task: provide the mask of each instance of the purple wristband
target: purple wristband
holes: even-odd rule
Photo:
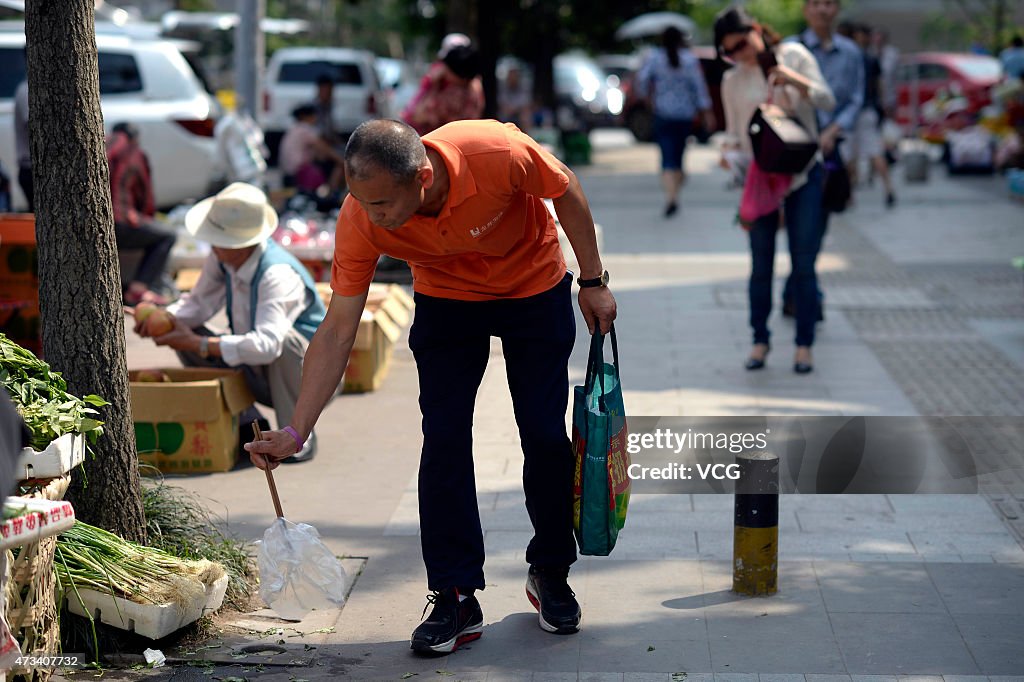
[[[295,441],[296,445],[296,453],[300,451],[303,447],[303,443],[298,432],[294,428],[290,426],[285,426],[282,430],[292,436]]]

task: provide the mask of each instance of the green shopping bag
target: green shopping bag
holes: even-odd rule
[[[610,333],[614,364],[605,363],[603,353],[604,336],[597,330],[592,337],[585,384],[574,388],[572,444],[575,458],[574,493],[574,530],[580,554],[606,556],[613,550],[619,530],[624,526],[630,493],[630,480],[628,476],[629,456],[626,449],[627,427],[619,378],[619,363],[615,331],[613,325]]]

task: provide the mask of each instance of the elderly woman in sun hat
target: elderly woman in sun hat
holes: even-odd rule
[[[278,217],[260,188],[244,183],[233,183],[216,195],[196,204],[185,216],[186,229],[197,240],[209,243],[213,248],[192,291],[167,309],[174,317],[174,330],[154,338],[157,344],[175,349],[185,366],[230,367],[242,370],[257,401],[275,409],[278,425],[290,424],[301,383],[302,363],[309,342],[325,315],[325,307],[305,266],[270,238],[278,225]],[[206,322],[219,312],[225,310],[230,330],[220,335],[205,327]],[[315,435],[305,443],[296,442],[295,462],[311,459],[315,453]],[[253,407],[240,423],[247,426],[258,414]]]

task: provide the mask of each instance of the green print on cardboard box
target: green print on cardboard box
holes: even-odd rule
[[[145,423],[135,422],[135,431],[138,450],[142,452],[154,452],[158,451],[168,455],[175,454],[180,450],[185,438],[185,429],[181,423]]]

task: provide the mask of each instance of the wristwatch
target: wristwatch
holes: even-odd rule
[[[587,279],[577,278],[577,283],[581,288],[602,287],[607,286],[610,279],[609,273],[606,269],[599,278]]]
[[[200,339],[198,353],[201,358],[205,359],[209,357],[209,338],[204,336]]]

